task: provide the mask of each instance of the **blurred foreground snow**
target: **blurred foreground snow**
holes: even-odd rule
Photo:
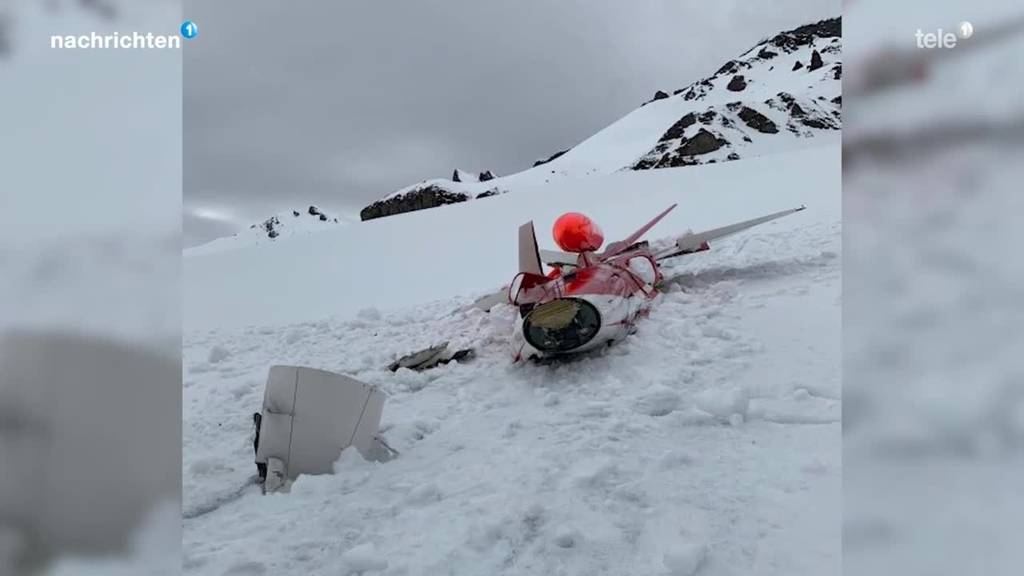
[[[939,58],[914,80],[905,75],[897,86],[848,98],[844,120],[844,568],[846,574],[1019,574],[1024,555],[1019,543],[1024,462],[1024,273],[1021,181],[1024,146],[1024,103],[1018,98],[1024,85],[1024,29],[982,46],[988,32],[1021,16],[1016,3],[911,2],[898,5],[875,1],[848,4],[845,30],[851,78],[863,77],[868,62],[922,57],[914,42],[915,30],[953,29],[962,19],[973,22],[975,35]]]
[[[174,32],[181,21],[176,1],[32,2],[21,0],[0,5],[0,127],[4,219],[0,227],[0,553],[0,574],[175,573],[180,567],[180,524],[176,517],[180,504],[180,313],[179,286],[180,256],[181,120],[180,53],[169,51],[62,51],[49,49],[49,35],[121,30]]]

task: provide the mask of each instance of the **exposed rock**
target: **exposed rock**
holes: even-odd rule
[[[413,211],[431,208],[443,205],[461,202],[470,199],[466,194],[448,191],[436,185],[429,185],[424,187],[415,189],[400,195],[377,201],[361,210],[360,215],[362,221]]]
[[[842,105],[842,97],[841,95],[833,98],[831,101],[833,103],[840,106]]]
[[[266,220],[260,224],[260,227],[267,233],[268,237],[272,239],[278,237],[279,233],[276,227],[280,225],[280,222],[276,216],[274,216]]]
[[[534,162],[533,167],[540,166],[550,162],[558,158],[563,155],[571,149],[566,149],[555,153],[551,156],[546,159],[538,160]]]
[[[483,192],[475,196],[476,200],[477,199],[485,198],[498,195],[500,193],[497,188],[493,188]]]
[[[702,124],[711,124],[714,120],[718,114],[713,110],[707,110],[696,117]]]
[[[821,57],[820,53],[816,50],[812,51],[810,64],[808,68],[809,71],[813,71],[821,68],[824,64]]]
[[[776,124],[764,115],[749,107],[743,106],[738,113],[741,120],[748,126],[760,132],[773,134],[779,132]]]
[[[808,115],[800,119],[801,123],[809,127],[820,129],[840,129],[836,122],[831,118],[827,116]]]
[[[495,176],[492,171],[488,170],[474,174],[464,170],[454,169],[450,180],[458,183],[475,182],[481,182],[491,180],[495,178]]]
[[[296,211],[293,210],[292,212],[294,217],[298,217],[300,216],[300,212]]]
[[[816,38],[842,37],[841,19],[837,17],[801,26],[795,29],[781,33],[772,38],[769,43],[785,52],[790,53],[798,48],[809,44]]]
[[[726,159],[731,161],[740,159],[740,156],[735,152],[731,152],[727,157]]]
[[[672,94],[681,94],[686,101],[702,99],[715,88],[711,80],[727,74],[736,75],[743,70],[752,69],[755,62],[767,60],[776,57],[781,53],[790,54],[815,42],[816,48],[825,43],[820,49],[821,53],[833,53],[838,54],[841,49],[841,18],[837,17],[802,26],[783,32],[758,44],[758,52],[753,56],[728,61],[711,77],[703,79],[685,87],[673,91]],[[730,83],[729,90],[742,92],[741,83],[733,79]],[[804,67],[804,63],[798,62],[793,66],[794,71]],[[825,42],[817,41],[820,39],[831,39]]]
[[[842,63],[837,63],[832,67],[833,75],[833,79],[840,80],[842,76]]]
[[[735,75],[726,86],[727,89],[734,92],[738,92],[743,90],[746,88],[747,84],[743,75]]]
[[[725,140],[702,127],[692,138],[681,138],[674,151],[667,151],[669,147],[668,143],[659,145],[658,151],[667,150],[664,154],[657,156],[653,153],[646,155],[631,166],[632,170],[640,170],[684,166],[706,163],[711,163],[712,159],[703,162],[697,157],[714,151],[729,143]]]
[[[713,134],[705,129],[701,128],[696,135],[683,143],[677,150],[677,154],[684,156],[692,156],[705,154],[716,150],[722,147],[726,142],[725,140],[717,137]]]
[[[644,102],[640,105],[642,107],[652,102],[660,100],[666,99],[670,96],[667,93],[661,90],[657,90],[652,99]]]
[[[320,210],[316,207],[311,205],[308,209],[308,213],[311,215],[319,215],[321,214]]]
[[[723,65],[714,75],[715,77],[733,73],[737,72],[739,68],[736,60],[730,60]]]
[[[669,140],[677,139],[682,137],[685,129],[696,122],[696,115],[692,112],[685,115],[670,127],[659,140],[659,142],[663,142]]]

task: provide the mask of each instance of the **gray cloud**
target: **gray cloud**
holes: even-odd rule
[[[184,111],[185,188],[186,232],[191,244],[213,238],[214,228],[201,228],[199,213],[211,206],[243,226],[282,210],[313,203],[333,211],[355,212],[372,200],[419,180],[448,175],[454,167],[508,174],[529,167],[533,161],[581,141],[649,99],[655,90],[677,88],[709,73],[762,38],[788,27],[839,13],[838,0],[782,0],[766,6],[759,2],[609,2],[577,0],[496,2],[475,0],[396,0],[385,2],[283,2],[236,0],[206,1],[186,1],[184,15],[200,24],[200,37],[186,45]]]

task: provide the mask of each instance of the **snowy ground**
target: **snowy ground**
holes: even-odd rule
[[[844,472],[844,574],[1019,575],[1024,561],[1020,524],[1024,508],[1024,308],[1024,260],[1020,255],[1024,232],[1017,219],[1024,209],[1021,193],[1022,100],[1012,96],[1024,90],[1024,35],[1020,31],[996,41],[994,28],[1021,18],[1021,5],[1013,2],[981,3],[966,11],[963,3],[950,0],[894,3],[877,1],[852,2],[845,12],[850,79],[860,62],[901,47],[913,51],[915,30],[951,29],[964,18],[975,26],[977,45],[965,42],[916,82],[868,97],[848,98],[844,130],[846,145],[862,151],[868,138],[907,142],[875,157],[855,157],[844,149]],[[952,127],[945,139],[922,136],[935,128]]]
[[[838,574],[840,563],[841,455],[839,342],[840,322],[840,249],[838,147],[799,153],[804,172],[832,176],[778,190],[782,209],[794,192],[816,190],[808,210],[725,241],[709,252],[674,261],[667,289],[637,333],[602,355],[555,366],[512,365],[507,342],[516,312],[506,305],[488,313],[458,311],[473,294],[391,309],[372,308],[291,323],[188,331],[184,343],[184,567],[189,574],[656,574],[749,575]],[[333,476],[299,478],[289,495],[262,496],[252,484],[251,414],[260,408],[267,368],[274,363],[302,364],[346,373],[381,387],[389,396],[384,412],[384,436],[402,455],[387,464],[372,464],[346,453]],[[420,373],[384,369],[396,356],[445,340],[478,348],[476,360]],[[671,175],[704,178],[719,166],[658,170],[638,182]],[[629,214],[612,222],[613,229],[638,225]],[[678,230],[659,226],[651,235],[656,239]],[[706,190],[702,206],[711,209],[716,197]],[[437,218],[460,206],[428,211]],[[723,191],[720,202],[734,201]]]

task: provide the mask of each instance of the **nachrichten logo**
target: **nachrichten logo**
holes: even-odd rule
[[[198,26],[193,20],[187,20],[180,26],[180,34],[163,35],[135,32],[122,34],[118,32],[107,34],[92,33],[76,35],[54,35],[50,37],[50,48],[59,49],[181,49],[181,38],[192,39],[198,37]]]

